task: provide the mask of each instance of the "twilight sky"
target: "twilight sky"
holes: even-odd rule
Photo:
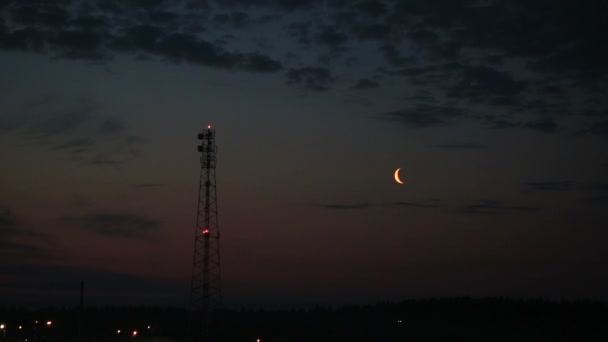
[[[199,168],[196,133],[210,123],[216,127],[218,148],[217,174],[224,295],[228,305],[297,305],[315,303],[351,303],[437,296],[491,296],[608,299],[608,96],[607,2],[589,1],[345,0],[8,0],[0,4],[0,304],[77,304],[80,279],[87,283],[87,302],[101,304],[187,304],[191,268]],[[405,185],[395,184],[391,174],[400,166]]]

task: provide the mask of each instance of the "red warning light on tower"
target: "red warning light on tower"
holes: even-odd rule
[[[203,234],[205,235],[209,235],[210,234],[210,230],[207,228],[203,230]]]

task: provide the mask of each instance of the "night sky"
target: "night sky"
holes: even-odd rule
[[[444,296],[500,296],[549,299],[608,298],[608,43],[607,1],[326,0],[124,0],[12,0],[0,2],[0,304],[77,306],[80,280],[85,280],[88,304],[186,305],[189,292],[200,166],[196,135],[207,123],[216,127],[218,150],[217,178],[224,300],[229,305],[293,305],[358,303]],[[404,186],[392,180],[396,168],[400,168]]]

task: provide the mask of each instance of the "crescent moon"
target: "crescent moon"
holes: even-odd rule
[[[399,167],[395,172],[394,174],[394,178],[396,182],[400,184],[404,184],[399,177],[399,173],[400,169]]]

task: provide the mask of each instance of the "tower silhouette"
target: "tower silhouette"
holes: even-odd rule
[[[219,311],[221,304],[221,285],[219,240],[220,236],[218,221],[216,175],[216,156],[217,148],[215,142],[215,129],[209,125],[198,134],[201,170],[200,176],[193,259],[190,298],[190,333],[195,341],[218,341],[221,333],[221,321],[219,315]]]

